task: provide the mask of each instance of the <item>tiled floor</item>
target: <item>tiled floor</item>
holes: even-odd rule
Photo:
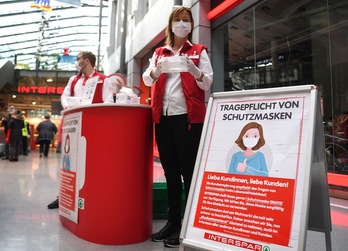
[[[0,161],[0,251],[81,251],[102,251],[107,250],[142,251],[179,250],[179,248],[172,249],[163,247],[163,243],[155,243],[148,240],[139,244],[112,246],[95,244],[81,239],[77,237],[68,230],[60,223],[57,209],[51,210],[47,209],[47,204],[51,202],[57,196],[59,184],[58,175],[59,171],[60,155],[53,152],[50,153],[48,158],[39,158],[37,151],[32,151],[29,156],[20,156],[19,162],[9,162],[4,160]],[[333,251],[344,251],[348,250],[348,201],[334,198],[330,198],[331,204],[331,212],[333,227],[331,235]],[[317,251],[326,250],[325,245],[325,238],[323,233],[308,231],[306,250],[313,251]],[[164,181],[163,173],[159,164],[155,163],[154,179],[157,181]],[[165,224],[165,220],[153,220],[153,231],[159,230]]]

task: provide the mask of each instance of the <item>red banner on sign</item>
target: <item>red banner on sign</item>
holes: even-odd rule
[[[270,243],[288,246],[289,242],[291,228],[293,205],[295,180],[291,179],[242,175],[234,175],[216,172],[205,172],[203,179],[196,212],[194,226],[204,229],[243,237]]]

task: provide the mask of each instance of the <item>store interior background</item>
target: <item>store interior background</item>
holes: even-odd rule
[[[214,84],[211,91],[237,91],[253,89],[294,86],[312,84],[317,86],[320,91],[321,99],[321,107],[326,144],[335,144],[336,153],[342,155],[336,158],[344,168],[339,171],[334,168],[335,164],[328,163],[329,172],[337,172],[341,174],[348,174],[348,134],[348,89],[346,84],[348,77],[348,61],[346,56],[348,52],[347,44],[348,38],[347,28],[348,24],[348,2],[342,0],[310,1],[293,1],[269,0],[265,1],[244,1],[217,20],[212,20],[212,60],[214,68]]]
[[[253,0],[245,0],[218,17],[210,20],[211,36],[211,44],[209,51],[214,71],[214,81],[211,92],[234,91],[311,84],[317,85],[322,96],[323,125],[326,133],[344,139],[343,144],[347,147],[348,109],[348,89],[346,83],[348,76],[348,47],[348,2],[343,0],[292,0],[288,1],[276,0],[257,1]],[[3,35],[0,39],[0,116],[6,115],[8,106],[13,105],[22,110],[31,125],[35,128],[47,113],[51,114],[52,120],[59,127],[60,119],[60,93],[68,81],[69,77],[75,74],[74,64],[78,51],[89,50],[97,52],[98,60],[97,70],[104,71],[103,67],[113,60],[107,57],[111,51],[119,51],[125,43],[132,44],[140,41],[132,41],[132,33],[139,28],[144,17],[150,14],[157,1],[128,1],[118,1],[116,8],[108,1],[82,1],[82,6],[71,6],[58,1],[52,1],[52,12],[45,12],[30,7],[31,1],[19,1],[9,0],[0,2],[0,19],[2,23],[0,31]],[[134,82],[128,77],[134,74],[126,62],[115,71],[126,76],[129,85],[141,88],[142,103],[149,104],[151,92],[143,86],[141,82]],[[153,52],[145,46],[141,52],[129,59],[130,62],[141,54],[141,74]],[[122,13],[119,9],[122,4],[126,7],[123,14],[131,21],[124,24],[120,18]],[[208,1],[181,1],[185,4],[197,6]],[[224,1],[209,1],[212,10]],[[125,37],[116,36],[122,27],[126,27]],[[164,38],[162,33],[157,44],[162,44]],[[132,57],[131,52],[127,51],[130,47],[125,47],[128,57]],[[171,5],[177,1],[166,1]],[[118,26],[111,28],[110,22]]]

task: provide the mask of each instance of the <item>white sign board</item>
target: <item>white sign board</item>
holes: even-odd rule
[[[59,205],[59,214],[72,221],[78,224],[79,192],[84,185],[85,177],[85,167],[86,145],[86,140],[81,134],[82,112],[71,114],[69,114],[63,117],[62,122],[62,163],[60,171],[60,182]]]
[[[308,204],[311,184],[310,179],[315,129],[315,120],[320,114],[317,105],[317,89],[311,85],[306,86],[278,88],[212,94],[209,102],[194,174],[185,214],[181,237],[184,245],[195,247],[205,250],[256,250],[265,251],[278,250],[282,251],[303,250],[307,227]]]

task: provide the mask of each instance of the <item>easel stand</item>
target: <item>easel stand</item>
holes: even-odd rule
[[[332,251],[331,235],[332,227],[330,213],[329,190],[327,178],[327,170],[325,152],[325,144],[321,112],[319,109],[320,113],[315,117],[315,133],[316,131],[314,146],[314,152],[312,158],[311,188],[310,201],[308,219],[308,229],[314,231],[322,232],[325,234],[326,246],[327,251]],[[320,107],[320,99],[318,96],[317,101],[317,107]]]
[[[329,194],[320,98],[318,88],[312,85],[300,86],[217,93],[212,94],[209,101],[190,191],[180,236],[181,242],[180,250],[211,250],[218,251],[223,250],[244,251],[248,250],[277,251],[301,251],[306,249],[307,230],[325,233],[326,250],[331,251],[331,226]],[[258,143],[250,147],[252,154],[247,155],[243,139],[253,136]]]

